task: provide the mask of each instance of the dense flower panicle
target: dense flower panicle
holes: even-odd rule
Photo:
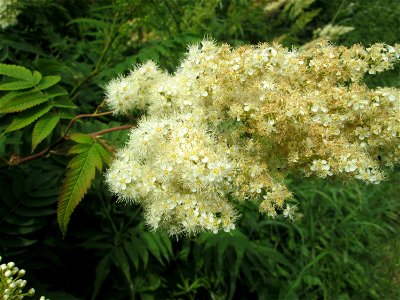
[[[231,206],[225,199],[234,171],[235,163],[229,159],[227,154],[228,148],[224,145],[219,144],[208,131],[204,123],[196,115],[188,113],[173,115],[168,118],[143,120],[140,127],[132,131],[129,144],[117,154],[117,158],[107,175],[107,181],[113,192],[119,195],[121,199],[131,199],[144,205],[147,223],[153,228],[166,227],[171,233],[190,232],[196,232],[204,228],[214,231],[222,228],[228,231],[233,225],[237,215]],[[220,218],[216,218],[215,214],[221,214]]]
[[[149,62],[133,71],[129,75],[125,77],[122,76],[112,81],[107,85],[106,90],[107,97],[106,98],[106,103],[113,109],[116,114],[125,114],[134,109],[139,109],[143,110],[148,106],[147,99],[153,98],[157,96],[156,93],[157,83],[163,79],[163,77],[167,77],[167,75],[160,72],[155,64],[151,60]]]
[[[368,183],[377,183],[384,179],[383,167],[392,167],[399,163],[400,147],[400,90],[392,88],[370,89],[360,81],[366,73],[373,74],[390,69],[400,58],[400,45],[375,44],[368,48],[358,45],[348,48],[320,42],[306,50],[287,49],[277,44],[263,44],[233,49],[227,45],[218,46],[207,40],[198,45],[192,45],[177,71],[172,76],[159,71],[153,61],[138,67],[127,77],[114,80],[107,87],[107,103],[117,114],[127,114],[135,108],[143,109],[147,115],[131,133],[130,141],[119,153],[107,173],[107,182],[113,192],[123,200],[136,202],[143,205],[147,222],[153,228],[164,228],[172,234],[193,233],[206,229],[216,232],[221,229],[228,231],[233,228],[238,215],[233,208],[233,201],[252,199],[260,202],[260,211],[273,217],[279,212],[289,216],[290,207],[284,202],[292,196],[282,180],[290,173],[308,176],[328,177],[335,176],[345,179],[359,179]]]
[[[18,0],[0,0],[0,28],[4,29],[17,23],[17,16],[18,16],[20,12],[16,7]]]

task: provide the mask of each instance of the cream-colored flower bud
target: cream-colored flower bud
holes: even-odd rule
[[[35,290],[36,289],[33,288],[29,289],[28,294],[29,296],[33,296],[35,294]]]
[[[11,276],[12,275],[12,271],[10,270],[8,270],[4,272],[4,276],[7,278]]]

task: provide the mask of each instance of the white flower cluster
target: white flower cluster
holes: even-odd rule
[[[5,300],[22,299],[26,296],[30,297],[35,294],[35,289],[31,288],[28,292],[24,293],[23,290],[26,287],[27,281],[22,279],[26,272],[24,269],[20,269],[16,267],[14,262],[10,262],[6,264],[4,263],[0,265],[0,299]],[[40,300],[45,300],[45,296],[41,296]],[[0,262],[2,261],[2,257],[0,255]]]
[[[138,67],[127,76],[113,80],[107,87],[107,104],[117,114],[128,114],[135,109],[141,109],[146,115],[132,132],[128,144],[119,151],[106,176],[109,187],[121,200],[137,202],[143,206],[147,223],[154,229],[161,228],[172,234],[193,233],[203,230],[231,230],[238,215],[233,208],[233,202],[250,199],[260,202],[260,211],[274,217],[279,211],[286,217],[285,200],[292,196],[282,181],[289,173],[321,176],[338,176],[344,179],[359,179],[369,183],[377,183],[385,177],[381,167],[392,167],[399,163],[400,149],[400,90],[392,88],[370,89],[360,81],[364,74],[384,71],[400,60],[400,46],[376,44],[366,49],[358,45],[349,48],[332,46],[326,42],[320,42],[306,50],[290,50],[279,45],[244,46],[233,50],[229,45],[218,46],[209,40],[201,43],[190,47],[187,55],[174,75],[160,71],[152,61]]]
[[[154,90],[154,80],[160,81],[163,75],[152,61],[133,71],[126,77],[122,76],[111,81],[106,87],[107,95],[106,102],[110,108],[119,113],[124,114],[135,109],[139,109],[143,110],[147,107],[149,99],[155,97],[157,90]]]
[[[17,16],[18,16],[20,12],[16,7],[18,0],[0,0],[0,26],[3,30],[4,29],[17,23]]]
[[[171,234],[177,234],[183,231],[190,232],[196,232],[204,228],[215,232],[222,228],[227,231],[233,228],[236,214],[231,205],[224,200],[231,181],[235,165],[229,158],[227,154],[229,149],[217,143],[196,114],[187,113],[174,115],[166,119],[153,119],[143,120],[140,127],[132,131],[129,144],[117,154],[117,158],[107,174],[107,181],[113,191],[123,199],[137,201],[144,206],[147,221],[150,226],[155,229],[159,227],[168,228]]]

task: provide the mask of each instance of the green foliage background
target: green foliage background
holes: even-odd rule
[[[391,44],[399,42],[400,6],[388,0],[361,0],[347,1],[309,0],[289,1],[274,12],[266,12],[263,8],[275,1],[219,0],[200,1],[170,0],[160,1],[124,0],[84,1],[38,0],[22,1],[17,25],[0,31],[0,63],[23,66],[42,75],[39,81],[28,86],[34,92],[47,76],[60,76],[60,81],[42,90],[43,104],[52,107],[42,115],[25,109],[31,120],[8,107],[7,92],[0,94],[0,226],[0,255],[28,270],[27,279],[39,292],[52,299],[395,299],[400,297],[400,192],[399,169],[390,175],[387,181],[377,186],[366,186],[357,182],[344,183],[306,179],[288,179],[290,187],[299,203],[296,221],[291,223],[282,219],[271,220],[259,214],[250,203],[242,208],[243,213],[237,230],[230,234],[206,234],[174,240],[162,233],[151,233],[146,229],[139,207],[117,203],[107,190],[99,171],[108,160],[106,149],[122,146],[128,131],[114,131],[88,142],[78,134],[97,132],[129,123],[134,124],[135,119],[120,119],[107,115],[87,119],[82,118],[68,125],[76,115],[102,111],[103,87],[112,78],[128,71],[133,65],[151,59],[170,71],[175,69],[188,44],[201,40],[205,36],[234,45],[276,40],[286,45],[301,46],[312,39],[314,30],[329,24],[352,26],[354,30],[340,37],[335,43],[345,44],[383,42]],[[57,202],[67,166],[71,169],[79,161],[92,156],[94,150],[100,158],[88,161],[91,168],[83,177],[91,187],[72,215],[64,239],[57,223]],[[376,78],[364,78],[371,87],[386,85],[400,87],[399,67]],[[53,145],[52,150],[39,158],[15,165],[22,158],[45,150],[49,145]],[[55,112],[58,118],[47,132],[39,130],[51,121],[50,112]],[[59,143],[68,130],[75,137]],[[0,86],[12,82],[7,76],[1,76]]]

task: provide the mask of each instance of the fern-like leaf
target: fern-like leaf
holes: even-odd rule
[[[45,94],[50,98],[55,98],[55,97],[68,95],[68,92],[62,87],[58,85],[54,85],[45,90]]]
[[[131,239],[131,243],[129,244],[131,249],[125,249],[128,251],[137,251],[140,257],[143,262],[144,268],[146,268],[148,263],[148,252],[146,247],[143,243],[141,239],[135,236],[134,235]]]
[[[18,80],[19,81],[14,81],[1,84],[0,85],[0,91],[13,91],[31,88],[35,85],[34,83],[30,81],[26,81]]]
[[[10,77],[21,79],[26,81],[30,81],[32,78],[32,72],[27,69],[23,67],[14,65],[0,64],[0,74],[3,75]]]
[[[141,239],[151,254],[163,265],[164,265],[164,263],[161,256],[162,252],[166,251],[160,242],[158,236],[155,234],[147,232],[145,232],[140,234]],[[167,260],[168,258],[168,254],[166,254]]]
[[[92,145],[94,143],[94,139],[90,135],[79,133],[73,133],[75,134],[71,134],[70,137],[71,140],[77,142],[79,144],[87,144]]]
[[[57,98],[53,100],[53,106],[59,108],[63,108],[76,109],[77,107],[73,102],[66,97],[57,97]],[[49,96],[53,97],[55,96],[51,95]]]
[[[84,24],[92,27],[97,29],[99,28],[104,29],[107,27],[107,23],[101,20],[90,18],[76,18],[67,24],[67,26],[74,24]]]
[[[27,93],[20,93],[19,95],[12,98],[7,101],[0,103],[0,113],[8,113],[19,112],[35,106],[45,102],[48,100],[48,97],[43,94],[39,92],[29,92]]]
[[[107,165],[110,163],[112,156],[111,154],[106,148],[99,144],[95,144],[96,150],[99,154],[104,164]]]
[[[96,297],[103,283],[106,279],[110,271],[111,265],[111,256],[112,255],[108,254],[102,258],[98,264],[96,268],[96,273],[95,271],[96,277],[94,283],[94,289],[93,294],[91,299],[94,300]]]
[[[62,185],[58,202],[58,208],[57,212],[59,225],[64,237],[66,233],[71,214],[86,193],[90,186],[92,181],[94,178],[96,169],[100,171],[102,170],[103,163],[102,158],[98,151],[99,144],[97,144],[94,138],[87,136],[84,138],[82,134],[72,136],[73,140],[83,144],[78,146],[82,146],[83,150],[70,161],[67,168],[67,173]],[[91,144],[87,143],[91,139]]]
[[[45,115],[35,124],[32,135],[32,152],[33,152],[37,145],[41,142],[52,132],[59,121],[60,120],[59,116],[53,113],[49,113]]]
[[[6,128],[6,132],[9,132],[17,130],[25,127],[29,125],[48,112],[51,108],[51,106],[46,103],[32,109],[22,112],[17,116],[14,118],[10,125]]]
[[[45,76],[40,82],[37,87],[40,90],[46,89],[53,86],[58,83],[61,79],[61,77],[59,76]]]
[[[0,98],[0,107],[3,104],[20,95],[24,93],[18,92],[8,92],[8,93],[4,95],[4,96]]]
[[[31,80],[28,80],[34,84],[32,85],[36,85],[39,84],[40,80],[41,82],[42,77],[41,73],[37,71],[35,71],[34,70],[33,75]]]
[[[0,90],[19,90],[24,89],[31,88],[38,84],[42,80],[42,75],[38,71],[34,71],[33,74],[28,70],[22,67],[18,66],[0,64],[0,74],[2,74],[14,78],[21,79],[19,80],[0,84]]]

